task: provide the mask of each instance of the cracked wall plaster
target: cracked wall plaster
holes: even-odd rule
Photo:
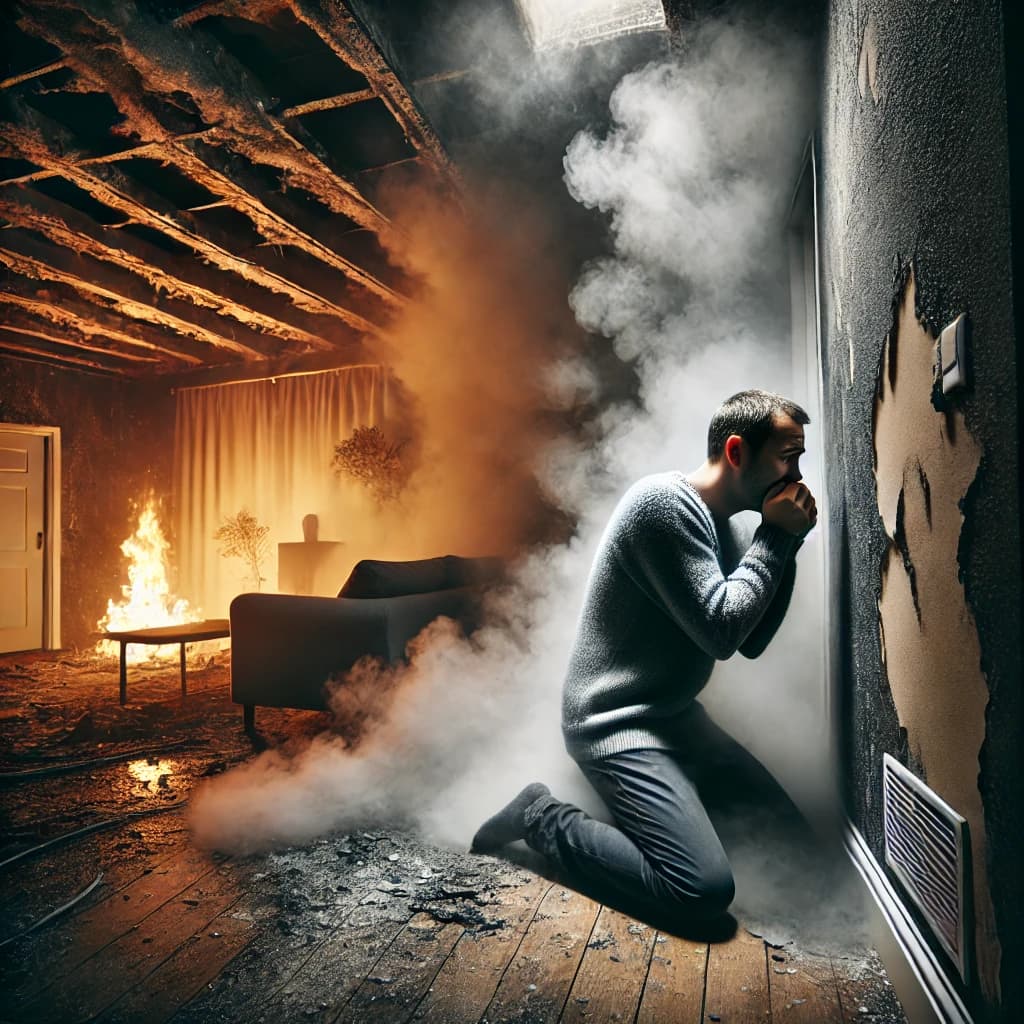
[[[977,473],[983,449],[966,428],[960,409],[938,412],[932,404],[933,368],[936,358],[936,339],[919,325],[915,315],[915,281],[911,273],[904,288],[897,318],[883,348],[874,413],[874,461],[878,506],[890,544],[882,561],[879,630],[882,658],[900,725],[906,731],[910,756],[923,770],[928,785],[968,820],[972,848],[977,964],[984,987],[997,991],[1000,951],[987,875],[985,816],[978,784],[980,750],[985,738],[985,715],[989,694],[974,616],[965,596],[957,554],[964,520],[960,505]]]
[[[972,386],[948,398],[964,419],[947,422],[969,433],[984,454],[963,500],[959,548],[947,554],[950,583],[959,571],[976,633],[988,695],[980,750],[959,742],[943,753],[947,766],[928,765],[931,783],[944,771],[974,783],[983,802],[985,863],[1000,945],[989,941],[984,978],[970,980],[963,993],[972,1018],[980,1024],[1024,1017],[1024,880],[1019,841],[1024,832],[1024,775],[1020,769],[1024,693],[1022,689],[1022,606],[1019,363],[1021,324],[1015,316],[1012,252],[1008,99],[1004,6],[997,1],[952,5],[946,0],[830,0],[821,92],[820,215],[824,457],[830,512],[836,689],[845,808],[886,874],[881,807],[881,758],[885,752],[920,770],[890,686],[895,640],[885,639],[891,664],[883,665],[879,630],[883,564],[890,563],[886,587],[902,586],[907,629],[912,637],[920,630],[905,565],[913,567],[923,624],[928,628],[931,555],[919,549],[928,515],[923,480],[928,480],[934,531],[945,496],[925,459],[910,459],[900,532],[895,527],[902,470],[883,523],[875,474],[875,414],[883,340],[898,322],[908,260],[914,267],[916,315],[932,337],[965,309],[972,315]],[[874,19],[877,104],[866,78],[861,96],[861,61],[868,20]],[[938,964],[951,979],[957,970],[933,942]],[[921,415],[939,423],[941,415],[922,408]]]
[[[869,14],[862,36],[858,61],[858,87],[861,98],[864,99],[869,91],[876,106],[880,101],[880,93],[877,83],[878,45],[878,36],[877,23],[873,14]]]

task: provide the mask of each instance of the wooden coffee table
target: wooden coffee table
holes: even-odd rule
[[[185,645],[190,642],[223,638],[230,635],[229,619],[211,619],[202,621],[123,631],[111,631],[101,634],[104,639],[118,641],[120,645],[120,705],[126,704],[126,646],[130,643],[157,645],[180,643],[181,696],[186,696],[186,662]]]

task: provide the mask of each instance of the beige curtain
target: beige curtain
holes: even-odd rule
[[[334,446],[360,426],[387,425],[389,410],[388,372],[380,366],[361,366],[306,375],[182,390],[177,393],[174,465],[176,506],[177,596],[185,597],[207,617],[226,617],[231,598],[241,591],[255,589],[241,560],[222,557],[213,535],[225,518],[245,508],[270,529],[268,555],[261,572],[266,578],[262,590],[276,590],[278,543],[303,541],[302,520],[310,512],[319,516],[319,540],[345,542],[355,524],[368,516],[367,498],[356,486],[336,477],[331,467]],[[363,555],[353,551],[352,562]]]

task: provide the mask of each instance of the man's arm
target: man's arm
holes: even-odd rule
[[[796,570],[795,559],[792,555],[787,563],[777,591],[762,617],[751,632],[739,647],[739,652],[746,657],[752,659],[760,656],[773,638],[783,620],[788,609],[794,587]],[[798,541],[794,548],[793,555],[803,541]]]
[[[738,567],[726,578],[719,566],[712,525],[693,496],[663,493],[645,495],[645,500],[631,510],[636,518],[624,530],[622,555],[626,569],[640,588],[675,621],[702,650],[721,661],[732,656],[765,615],[782,580],[796,537],[779,528],[762,522]]]

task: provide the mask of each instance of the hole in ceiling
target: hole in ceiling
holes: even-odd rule
[[[285,11],[280,11],[264,24],[236,18],[210,17],[199,23],[197,28],[210,34],[257,79],[277,106],[290,106],[312,100],[365,89],[368,84],[364,76],[347,65],[311,30]]]
[[[10,158],[0,157],[0,181],[4,181],[32,173],[41,169],[38,165],[26,160],[15,158]]]
[[[279,177],[277,187],[273,189],[268,188],[264,194],[279,192],[288,202],[288,211],[283,210],[280,205],[273,202],[273,195],[269,204],[287,215],[289,220],[306,233],[312,235],[333,247],[335,239],[343,233],[356,229],[358,225],[344,214],[333,212],[313,195],[304,189],[297,187],[282,187]]]
[[[154,114],[162,125],[175,134],[187,134],[204,130],[209,127],[192,97],[184,90],[175,90],[158,99],[154,96],[146,96],[146,105]]]
[[[535,49],[542,50],[566,46],[576,46],[594,43],[617,36],[639,32],[666,29],[666,22],[662,0],[516,0]]]
[[[386,253],[373,232],[361,229],[347,232],[333,241],[332,246],[336,252],[368,272],[378,280],[400,293],[408,287],[408,281],[402,270],[389,262]]]
[[[130,235],[175,256],[190,256],[193,251],[186,246],[175,241],[164,233],[144,225],[134,224],[127,224],[116,230]]]
[[[301,118],[302,124],[340,167],[358,171],[415,156],[417,151],[406,139],[403,132],[381,100],[375,99],[347,107],[310,113]]]
[[[152,192],[162,197],[178,210],[184,210],[216,201],[218,197],[196,182],[172,164],[144,158],[136,158],[118,163],[126,174]]]
[[[25,96],[26,102],[46,116],[62,125],[72,133],[76,146],[88,155],[106,155],[122,149],[124,145],[123,139],[113,134],[111,128],[125,120],[108,94],[100,93],[35,92]]]
[[[433,83],[425,83],[417,87],[416,94],[424,113],[440,136],[447,141],[476,136],[494,126],[494,115],[480,99],[478,85],[470,75],[463,78]]]
[[[33,182],[33,187],[38,191],[60,202],[68,205],[91,218],[99,224],[106,225],[122,222],[125,218],[124,214],[101,203],[84,190],[62,178],[54,177]]]
[[[361,286],[354,283],[341,272],[330,267],[304,252],[291,246],[264,246],[247,255],[262,267],[290,280],[306,290],[330,300],[333,304],[373,318],[373,314],[366,311],[379,308],[381,301]]]
[[[0,66],[3,78],[11,77],[28,72],[58,60],[63,56],[60,50],[49,43],[23,31],[15,23],[9,11],[8,14],[0,18]]]
[[[256,230],[247,216],[226,206],[219,206],[189,214],[190,218],[198,224],[202,233],[212,241],[238,254],[255,247],[263,241],[262,237]],[[255,254],[246,252],[246,258],[253,259]]]

